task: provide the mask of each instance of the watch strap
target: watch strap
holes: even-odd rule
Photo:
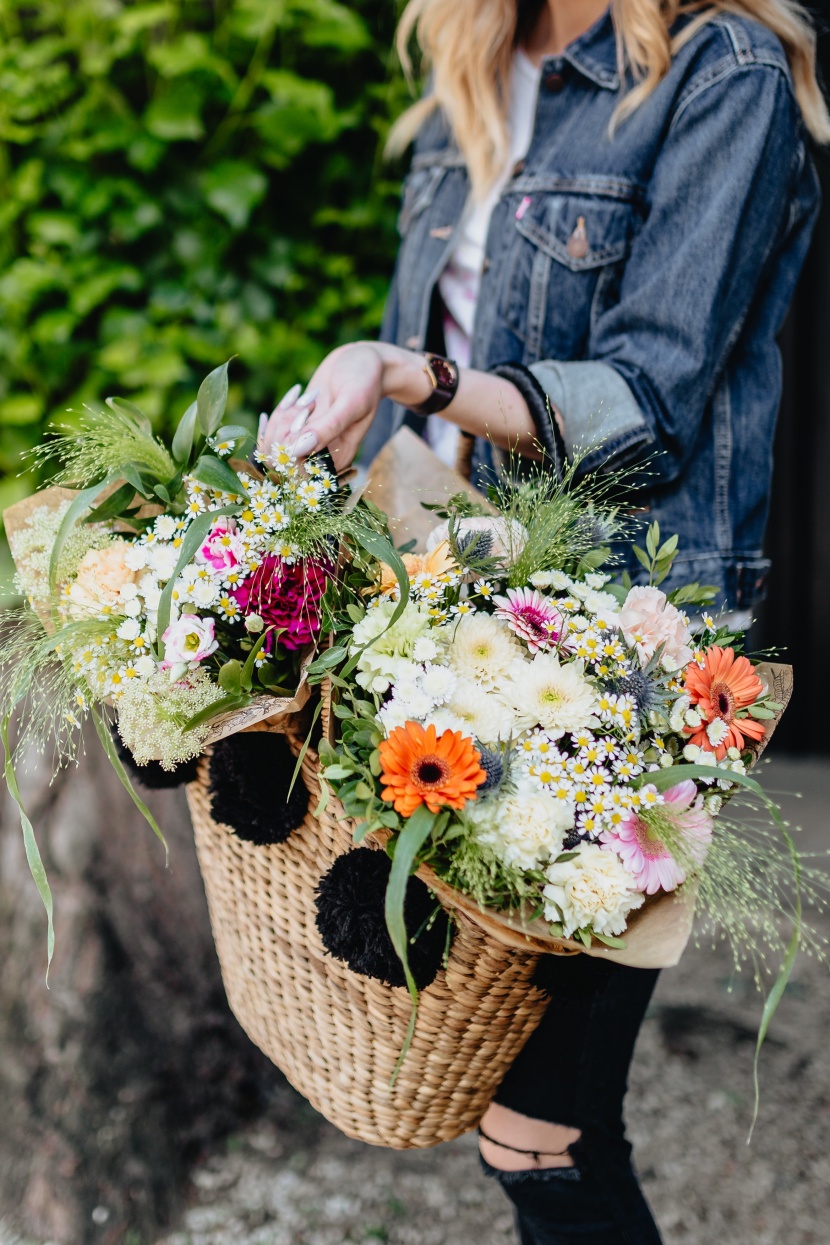
[[[424,356],[424,369],[432,384],[432,392],[424,402],[410,407],[413,412],[420,415],[427,415],[439,413],[445,409],[454,398],[458,388],[459,376],[458,366],[454,361],[442,356],[427,352]]]

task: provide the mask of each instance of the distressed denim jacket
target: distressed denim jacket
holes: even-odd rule
[[[682,551],[666,587],[688,578],[718,586],[719,603],[748,609],[761,597],[768,564],[762,555],[782,373],[776,339],[806,253],[818,205],[818,188],[783,48],[773,34],[753,20],[723,13],[702,27],[678,53],[657,89],[609,135],[609,124],[620,97],[615,37],[610,11],[559,56],[544,61],[533,136],[526,159],[517,164],[491,218],[470,365],[486,371],[508,362],[546,395],[564,419],[566,449],[583,453],[582,470],[595,472],[647,458],[647,468],[632,502],[642,523],[658,519],[664,535],[678,533]],[[443,117],[436,112],[418,136],[399,221],[402,240],[382,336],[410,349],[441,348],[434,335],[436,284],[448,257],[470,191],[467,172]],[[366,461],[405,418],[404,409],[385,402],[363,448]]]

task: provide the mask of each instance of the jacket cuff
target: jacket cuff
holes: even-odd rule
[[[632,450],[648,444],[652,439],[648,424],[628,384],[613,367],[600,361],[564,362],[545,360],[532,364],[529,370],[552,405],[561,412],[564,428],[564,443],[569,460],[578,455],[583,465],[593,466],[598,450],[602,449],[601,461],[610,463],[619,455],[629,457]]]
[[[539,444],[544,452],[547,464],[555,473],[557,480],[562,480],[567,460],[566,447],[552,410],[558,405],[550,399],[532,370],[518,363],[503,363],[489,369],[492,374],[507,380],[517,388],[526,403],[534,423]]]

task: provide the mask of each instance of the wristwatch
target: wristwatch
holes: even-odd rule
[[[413,412],[422,415],[435,414],[445,409],[453,399],[457,391],[459,380],[459,370],[457,364],[452,360],[427,351],[424,356],[424,369],[432,385],[432,392],[424,402],[410,407]]]

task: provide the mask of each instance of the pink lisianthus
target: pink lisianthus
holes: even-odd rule
[[[536,589],[522,587],[515,589],[507,589],[507,596],[494,596],[496,607],[495,616],[505,621],[510,629],[526,643],[531,653],[549,649],[563,637],[566,621],[553,604]]]
[[[196,556],[200,560],[209,564],[216,570],[229,570],[238,565],[242,555],[241,543],[236,533],[236,526],[233,518],[223,516],[216,519],[205,541],[198,551]]]
[[[668,892],[675,890],[687,877],[686,869],[675,858],[661,834],[682,842],[685,856],[700,866],[705,859],[712,836],[712,820],[702,807],[702,801],[692,780],[685,780],[664,793],[664,803],[645,810],[629,810],[619,824],[601,833],[600,842],[619,856],[634,875],[639,889],[650,895],[662,890]]]
[[[666,595],[656,587],[634,587],[629,592],[619,614],[619,624],[628,644],[635,645],[640,659],[646,664],[653,656],[662,645],[662,662],[667,671],[685,667],[692,660],[691,633],[685,615],[667,600]]]
[[[320,563],[308,561],[290,564],[275,556],[267,556],[255,572],[231,592],[244,615],[256,614],[262,618],[264,625],[281,631],[277,643],[289,650],[299,649],[313,640],[320,628],[320,604],[328,578],[327,569]],[[270,653],[275,643],[273,631],[265,641],[264,650]]]
[[[182,614],[179,618],[170,624],[162,635],[164,646],[164,659],[161,663],[161,669],[175,670],[180,674],[189,665],[200,662],[217,650],[218,644],[215,638],[215,626],[213,618],[203,618],[195,614]]]

